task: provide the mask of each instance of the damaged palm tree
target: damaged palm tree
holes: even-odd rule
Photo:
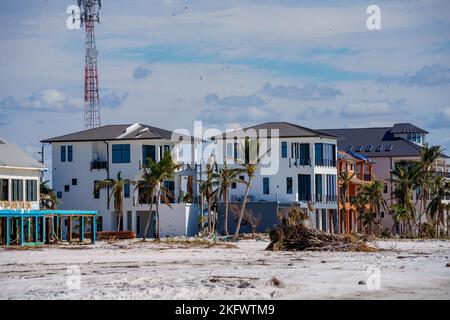
[[[306,250],[313,251],[357,251],[370,252],[378,250],[368,245],[363,238],[359,238],[352,235],[340,235],[328,233],[309,227],[307,222],[309,218],[308,214],[304,212],[298,207],[292,207],[289,211],[286,217],[282,217],[278,226],[271,233],[271,242],[266,250],[278,251],[282,250],[291,251],[302,251]]]

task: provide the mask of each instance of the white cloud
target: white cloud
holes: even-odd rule
[[[331,87],[323,86],[318,86],[314,84],[307,84],[302,87],[299,87],[295,85],[286,86],[280,85],[274,86],[270,83],[266,83],[263,87],[262,92],[270,96],[278,98],[292,99],[297,100],[325,100],[332,99],[342,94],[340,91]]]
[[[393,102],[387,100],[375,101],[364,101],[350,102],[342,109],[341,114],[342,117],[361,117],[382,116],[397,115],[403,113],[407,113],[404,107],[405,100],[401,99]]]
[[[0,108],[4,110],[17,110],[40,111],[52,111],[56,112],[67,111],[75,111],[80,110],[83,105],[81,99],[69,95],[59,90],[59,89],[52,88],[50,89],[45,89],[34,92],[31,96],[21,99],[17,99],[11,96],[4,99],[0,104]]]
[[[429,124],[432,128],[445,128],[450,130],[450,107],[446,107],[442,108],[439,108],[434,114]]]

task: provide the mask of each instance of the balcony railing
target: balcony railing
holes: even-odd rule
[[[315,159],[315,165],[318,166],[335,167],[336,167],[336,160],[328,159]]]
[[[91,164],[91,171],[93,170],[97,170],[108,169],[108,162],[106,161],[93,161],[89,164]]]
[[[248,201],[251,202],[277,202],[278,200],[278,195],[276,194],[253,194],[248,196]],[[230,197],[230,201],[233,202],[242,202],[244,197],[243,195],[231,195]]]
[[[314,202],[317,203],[336,203],[338,199],[338,196],[336,195],[316,194],[312,196],[312,199],[314,199]]]
[[[298,167],[299,166],[311,166],[311,158],[290,158],[289,161],[289,165],[290,167],[294,166]]]

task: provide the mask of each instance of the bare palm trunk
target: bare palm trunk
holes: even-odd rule
[[[210,234],[212,231],[212,218],[211,205],[211,201],[212,200],[208,199],[208,230]]]
[[[151,220],[153,204],[153,193],[151,196],[149,210],[149,219],[147,221],[144,232],[143,239],[145,242],[147,234],[149,226]]]
[[[238,237],[242,221],[247,200],[251,182],[251,178],[250,177],[247,185],[242,205],[240,211],[240,213],[236,228],[235,233],[233,237],[233,240],[236,241]]]
[[[159,207],[160,195],[160,191],[158,192],[158,196],[155,206],[156,204],[156,217],[157,221],[156,222],[156,239],[159,240],[160,238],[160,222]]]
[[[224,231],[225,235],[229,236],[228,229],[228,194],[228,190],[225,190],[224,193],[223,197],[225,209],[224,216]]]

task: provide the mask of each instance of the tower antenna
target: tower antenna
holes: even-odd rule
[[[99,92],[99,85],[97,63],[98,51],[96,47],[94,28],[95,23],[99,23],[100,21],[101,0],[78,0],[78,5],[80,9],[80,14],[81,26],[85,28],[85,73],[84,96],[84,120],[85,128],[89,129],[101,126]]]

